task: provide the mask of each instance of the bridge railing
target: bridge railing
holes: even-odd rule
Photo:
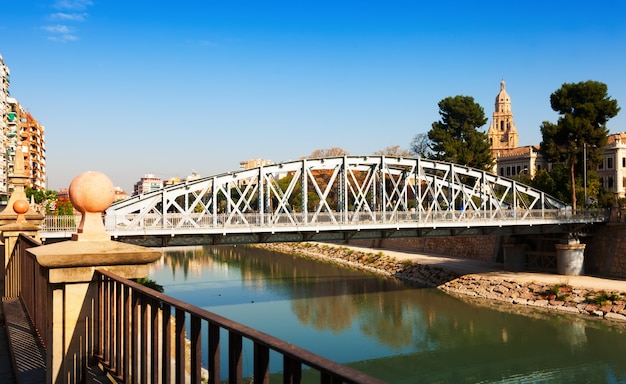
[[[28,236],[21,234],[18,238],[16,242],[6,266],[4,279],[5,287],[5,298],[16,298],[20,297],[25,308],[34,324],[37,329],[45,329],[47,322],[47,317],[46,317],[48,305],[47,296],[47,288],[48,281],[46,275],[34,257],[27,252],[28,248],[40,246],[42,244]],[[40,337],[45,347],[47,341],[45,332],[41,332]]]
[[[187,382],[221,383],[221,376],[228,377],[228,383],[242,383],[244,376],[251,376],[255,383],[269,383],[270,359],[282,359],[282,382],[297,383],[312,378],[321,383],[364,383],[378,384],[382,382],[365,374],[322,357],[276,338],[165,295],[105,270],[96,268],[85,292],[95,292],[93,299],[84,300],[80,312],[73,308],[68,311],[76,314],[76,322],[89,326],[71,333],[58,324],[52,324],[53,319],[66,318],[67,314],[59,315],[59,306],[65,310],[66,304],[52,301],[52,290],[64,292],[77,282],[50,283],[48,277],[52,270],[40,265],[32,252],[42,245],[33,238],[20,234],[17,238],[5,271],[5,300],[20,299],[43,346],[50,354],[57,349],[48,345],[54,340],[80,339],[78,351],[72,348],[65,356],[54,356],[63,360],[61,371],[73,372],[68,376],[62,375],[64,382],[84,382],[84,355],[90,360],[94,355],[109,372],[122,382],[182,383]],[[253,355],[253,372],[243,372],[243,357]],[[229,368],[223,376],[220,372],[222,363]],[[48,366],[47,370],[57,370],[57,366]],[[73,242],[63,243],[70,249]]]
[[[301,227],[312,227],[340,225],[387,225],[391,224],[416,225],[423,224],[452,225],[456,223],[486,225],[501,222],[513,224],[522,224],[526,222],[548,221],[571,222],[599,222],[608,220],[609,211],[601,209],[593,210],[580,210],[573,214],[570,210],[560,209],[542,209],[534,210],[510,209],[508,210],[468,210],[424,211],[366,212],[354,212],[312,213],[288,212],[278,215],[274,213],[259,214],[259,213],[209,215],[201,213],[182,214],[178,213],[164,214],[131,214],[120,216],[108,216],[103,219],[107,230],[119,232],[129,231],[172,230],[232,229],[252,227],[263,228],[296,226]],[[48,215],[42,225],[42,233],[73,233],[81,219],[81,215],[71,216],[56,216]]]
[[[99,302],[98,341],[97,355],[113,375],[130,382],[175,383],[191,382],[221,383],[221,356],[227,355],[227,375],[229,383],[241,383],[249,376],[243,370],[243,357],[253,355],[252,383],[269,383],[270,369],[270,359],[278,358],[282,361],[282,383],[301,383],[304,376],[311,376],[321,383],[383,383],[376,379],[261,332],[189,304],[185,303],[103,270],[97,270],[95,278],[99,286]],[[224,354],[223,347],[228,351]]]

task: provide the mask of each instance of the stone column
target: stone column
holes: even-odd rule
[[[28,251],[45,270],[48,281],[47,297],[48,309],[46,314],[49,328],[39,331],[46,334],[47,348],[47,383],[78,383],[85,382],[86,369],[97,348],[98,304],[98,284],[93,279],[95,269],[105,269],[126,278],[138,278],[147,276],[147,265],[160,257],[160,252],[148,248],[112,241],[105,231],[102,219],[102,212],[112,203],[114,196],[114,188],[107,176],[97,172],[88,172],[75,177],[70,186],[70,199],[75,208],[82,213],[82,220],[71,240],[28,249]]]
[[[585,244],[581,244],[579,240],[570,235],[560,243],[555,245],[556,249],[557,265],[557,273],[564,275],[584,275],[584,254]]]

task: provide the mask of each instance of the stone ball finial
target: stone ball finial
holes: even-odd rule
[[[107,235],[102,220],[102,214],[111,204],[114,200],[115,193],[113,184],[109,178],[101,172],[90,171],[78,175],[71,183],[69,189],[70,200],[77,211],[82,212],[82,219],[77,231],[78,235],[73,235],[73,240],[110,240],[110,236]]]
[[[25,200],[16,200],[13,204],[12,208],[17,214],[16,224],[17,223],[23,223],[27,221],[24,214],[28,212],[30,207],[28,202]]]
[[[114,186],[110,179],[105,174],[98,172],[90,171],[81,174],[74,178],[70,185],[69,190],[70,199],[74,207],[81,213],[94,212],[100,213],[104,211],[110,206],[114,199],[115,194],[114,190]]]

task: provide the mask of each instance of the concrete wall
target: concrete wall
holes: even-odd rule
[[[626,224],[620,223],[609,223],[609,224],[595,227],[591,235],[583,240],[587,244],[585,252],[585,266],[586,274],[592,274],[601,276],[621,278],[626,278]]]
[[[374,240],[358,240],[350,241],[350,244],[365,246],[373,248],[383,248],[407,251],[429,253],[487,261],[497,261],[502,262],[502,244],[509,240],[506,236],[468,236],[421,238],[409,238]],[[581,237],[580,241],[586,244],[585,255],[585,274],[605,277],[626,278],[626,224],[623,220],[603,225],[595,225],[588,235]],[[529,235],[521,237],[515,240],[529,244],[528,251],[551,252],[555,251],[554,244],[559,243],[559,237]]]
[[[350,244],[365,246],[375,248],[384,248],[405,251],[419,252],[466,258],[487,261],[498,261],[501,250],[501,236],[491,235],[486,236],[467,236],[445,237],[417,238],[378,239],[376,240],[358,240],[350,241]]]

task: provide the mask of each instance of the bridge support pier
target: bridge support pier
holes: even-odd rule
[[[503,244],[503,249],[504,269],[508,271],[515,272],[520,272],[526,270],[527,257],[526,253],[527,249],[527,244],[523,243],[511,242],[507,242]]]
[[[578,239],[570,234],[567,238],[563,239],[561,243],[555,244],[557,261],[557,273],[564,275],[584,275],[584,256],[585,244],[581,244]]]

